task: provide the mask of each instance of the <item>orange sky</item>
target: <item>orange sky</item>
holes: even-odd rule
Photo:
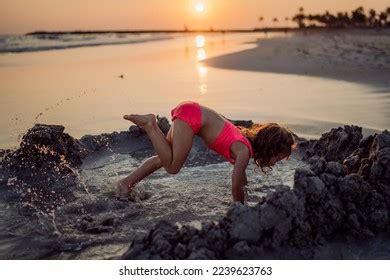
[[[202,0],[92,0],[0,0],[0,34],[13,34],[30,32],[38,30],[56,31],[75,30],[166,29],[182,29],[185,24],[191,29],[212,27],[216,29],[223,28],[252,28],[266,25],[273,26],[272,17],[282,19],[280,25],[284,25],[284,20],[286,16],[290,17],[296,13],[298,7],[303,6],[307,12],[317,13],[327,10],[331,12],[340,11],[349,11],[359,6],[381,10],[390,5],[390,0]],[[203,2],[206,8],[204,13],[200,14],[195,11],[196,2]],[[257,20],[260,15],[266,19],[262,25]]]

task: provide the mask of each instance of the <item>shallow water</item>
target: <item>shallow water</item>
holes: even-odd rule
[[[152,112],[169,117],[170,109],[183,100],[194,100],[211,107],[231,119],[251,119],[256,122],[264,122],[273,121],[287,124],[299,135],[310,138],[317,137],[330,128],[344,124],[360,125],[368,129],[381,130],[390,127],[389,102],[389,90],[349,82],[327,79],[270,73],[253,72],[219,69],[207,66],[205,59],[220,55],[256,47],[256,39],[266,39],[262,33],[239,34],[177,35],[172,39],[135,44],[76,48],[60,50],[0,54],[0,128],[2,132],[0,136],[0,147],[12,147],[16,145],[21,135],[36,122],[65,125],[67,132],[76,138],[88,134],[125,130],[130,124],[122,119],[122,115],[131,112]],[[274,36],[286,36],[283,34],[275,34]]]
[[[139,43],[159,40],[170,39],[172,36],[168,34],[158,34],[142,33],[138,34],[128,33],[104,33],[100,34],[94,33],[89,34],[41,34],[19,35],[0,35],[0,53],[21,52],[26,52],[50,50],[63,49],[81,47],[96,46],[107,45],[124,44]]]

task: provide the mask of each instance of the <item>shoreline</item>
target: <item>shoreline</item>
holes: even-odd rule
[[[250,29],[215,29],[173,30],[165,29],[159,30],[152,29],[148,30],[147,29],[133,30],[85,30],[63,31],[35,31],[26,33],[23,35],[42,35],[46,34],[51,35],[76,34],[95,34],[118,33],[127,33],[131,34],[146,33],[239,33],[262,32],[284,32],[286,31],[291,32],[326,31],[332,31],[336,30],[341,31],[368,30],[374,30],[379,31],[386,30],[390,30],[390,26],[388,27],[336,27],[308,27],[302,28],[296,27],[282,26],[280,27],[263,27],[259,28],[257,27]]]

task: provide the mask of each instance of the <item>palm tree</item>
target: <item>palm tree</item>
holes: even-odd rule
[[[389,6],[386,10],[387,18],[388,20],[389,18],[388,22],[386,19],[386,26],[390,26],[390,8]]]
[[[289,17],[285,17],[284,19],[286,23],[286,27],[290,26],[289,25],[288,23],[289,21]]]
[[[386,12],[381,12],[379,15],[379,21],[378,19],[379,26],[385,26],[386,24],[387,16]]]
[[[304,19],[305,21],[306,16],[304,14],[304,8],[302,7],[299,8],[299,13],[292,18],[292,21],[294,21],[298,24],[299,28],[304,28],[305,26]]]
[[[348,26],[349,22],[349,18],[347,13],[338,12],[337,14],[336,21],[335,25],[338,27],[344,27]]]
[[[376,15],[377,17],[376,11],[372,9],[370,9],[369,12],[369,16],[368,21],[370,26],[376,26],[377,24]]]
[[[263,22],[264,21],[264,17],[262,16],[261,16],[258,18],[259,22]]]
[[[362,7],[358,7],[356,10],[352,11],[351,22],[352,20],[353,25],[358,26],[365,26],[366,24],[366,16],[364,12],[364,8]]]

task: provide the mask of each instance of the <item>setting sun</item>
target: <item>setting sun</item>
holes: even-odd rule
[[[199,2],[195,5],[195,8],[196,12],[201,13],[205,11],[205,5],[203,3]]]

